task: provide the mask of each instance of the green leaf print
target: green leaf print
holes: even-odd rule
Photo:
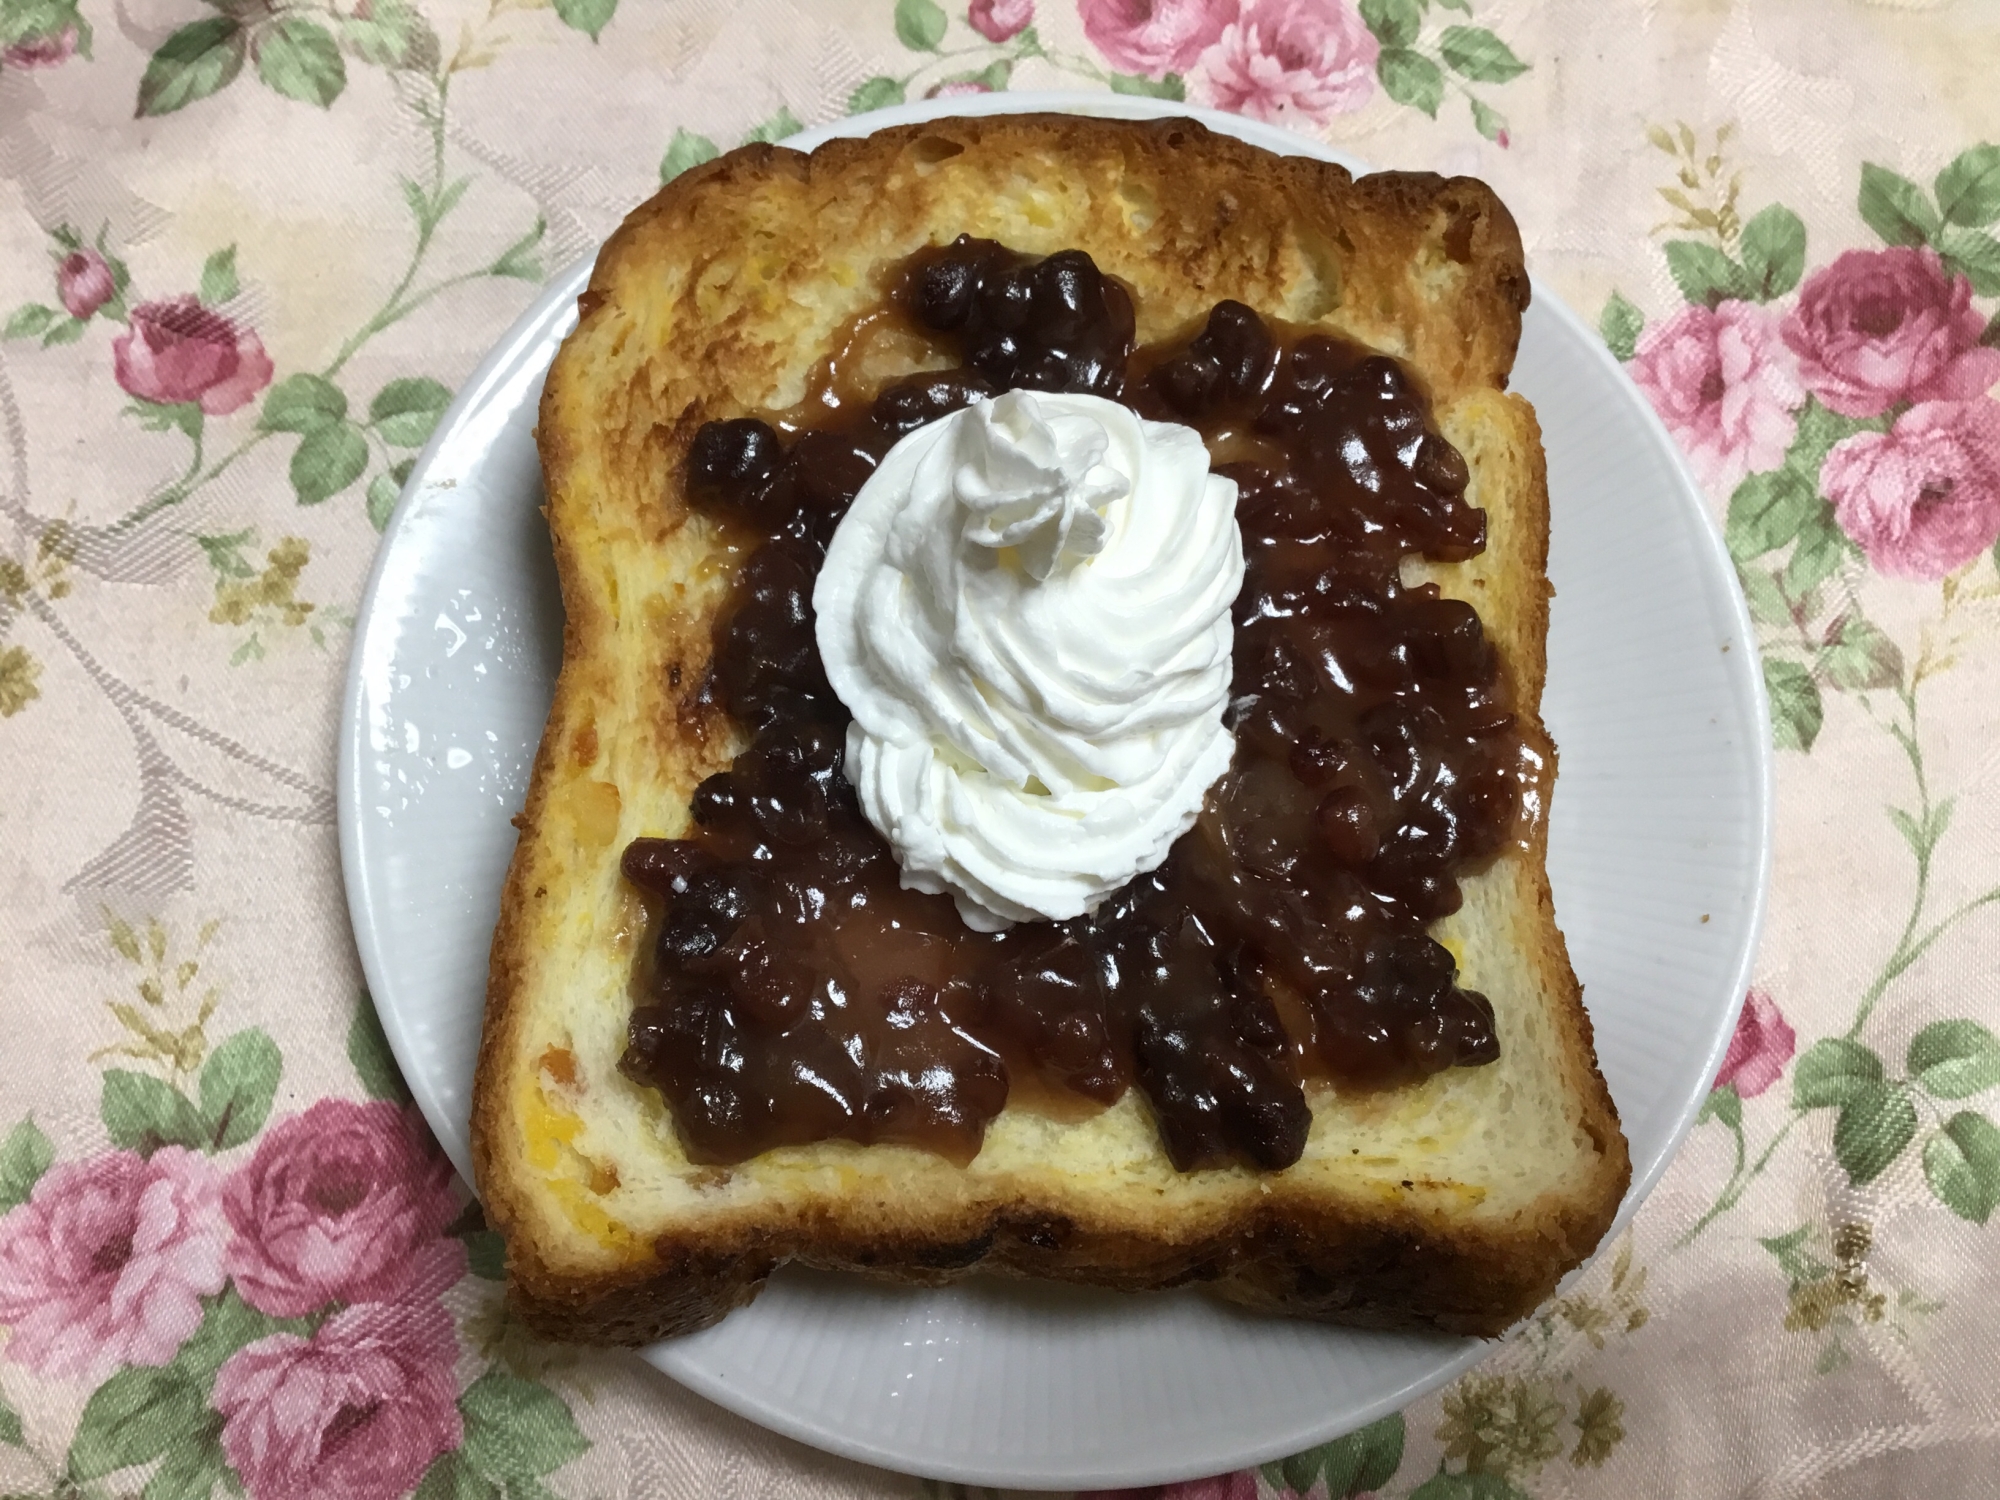
[[[1806,229],[1798,215],[1785,206],[1772,204],[1751,218],[1742,229],[1740,242],[1742,261],[1754,299],[1765,303],[1794,290],[1802,277],[1806,255]]]
[[[1754,568],[1739,568],[1738,575],[1754,621],[1765,624],[1790,625],[1792,621],[1792,609],[1779,585],[1777,576]]]
[[[1921,187],[1896,173],[1874,163],[1863,162],[1857,205],[1861,218],[1890,246],[1915,246],[1930,243],[1940,228],[1940,216]]]
[[[1126,95],[1162,98],[1178,102],[1186,98],[1185,80],[1179,74],[1169,73],[1157,80],[1138,75],[1114,73],[1107,76],[1107,82],[1112,92]]]
[[[438,65],[440,49],[436,35],[420,11],[405,0],[372,0],[367,14],[336,18],[336,35],[343,48],[364,63],[393,70],[412,69],[426,72]]]
[[[390,469],[378,474],[371,480],[366,493],[367,512],[370,522],[378,532],[384,530],[394,511],[414,464],[414,459],[405,459]]]
[[[1614,356],[1622,362],[1632,359],[1636,351],[1636,343],[1644,327],[1644,316],[1640,309],[1618,292],[1614,290],[1599,318],[1599,333]]]
[[[66,1476],[80,1484],[162,1456],[204,1420],[207,1404],[203,1390],[183,1373],[171,1368],[131,1367],[118,1371],[89,1396],[68,1453]]]
[[[1383,47],[1407,48],[1416,41],[1422,26],[1422,7],[1418,0],[1361,0],[1360,13],[1365,24]]]
[[[261,1129],[268,1116],[282,1069],[282,1058],[278,1047],[262,1029],[250,1028],[228,1037],[213,1050],[201,1071],[199,1085],[201,1116],[211,1151],[227,1150],[247,1142]]]
[[[747,132],[744,139],[745,144],[754,143],[775,143],[798,133],[804,128],[788,106],[781,105],[776,113]]]
[[[2000,146],[1982,143],[1962,153],[1938,173],[1934,183],[1937,202],[1942,218],[1949,223],[1974,228],[1989,225],[2000,219]]]
[[[1506,118],[1496,110],[1477,98],[1468,95],[1474,125],[1482,137],[1488,140],[1498,141],[1507,128]]]
[[[468,1267],[473,1274],[487,1280],[497,1281],[504,1279],[505,1247],[503,1238],[488,1226],[479,1202],[473,1200],[467,1204],[456,1220],[446,1228],[445,1233],[462,1241],[468,1253]]]
[[[1384,48],[1379,55],[1377,67],[1378,78],[1386,94],[1395,102],[1417,108],[1434,119],[1443,97],[1444,79],[1441,70],[1428,58],[1409,48]]]
[[[75,0],[8,0],[0,9],[0,47],[10,47],[19,42],[51,36],[69,23],[75,15]]]
[[[204,415],[197,402],[161,403],[138,401],[126,410],[135,415],[147,431],[180,430],[191,439],[199,442],[204,426]]]
[[[369,407],[370,422],[387,442],[395,446],[414,448],[422,446],[451,400],[451,391],[441,383],[429,377],[405,377],[390,381],[375,396]]]
[[[1830,506],[1819,506],[1799,530],[1797,544],[1783,572],[1784,590],[1794,599],[1804,599],[1811,590],[1831,576],[1855,554],[1855,548],[1835,522]]]
[[[362,430],[349,421],[338,421],[308,431],[293,454],[288,473],[299,505],[319,504],[358,480],[368,463],[368,445]]]
[[[246,37],[238,22],[228,17],[212,17],[175,30],[152,56],[139,85],[136,113],[140,116],[163,116],[211,95],[227,85],[239,74],[246,54]]]
[[[301,372],[275,384],[266,395],[259,425],[265,430],[306,434],[337,422],[345,417],[348,407],[346,395],[331,382],[317,375]]]
[[[2000,241],[1988,233],[1947,226],[1939,233],[1938,248],[1948,269],[1967,278],[1980,296],[2000,295]]]
[[[207,1135],[196,1107],[183,1093],[155,1077],[111,1068],[104,1073],[99,1112],[112,1143],[148,1155],[163,1145],[178,1145],[198,1150],[206,1144]]]
[[[1794,1104],[1800,1110],[1845,1105],[1883,1082],[1885,1072],[1880,1058],[1871,1048],[1843,1037],[1823,1038],[1799,1058],[1794,1070]]]
[[[1789,467],[1747,477],[1731,496],[1725,524],[1725,541],[1732,556],[1741,563],[1782,547],[1797,537],[1816,511],[1825,507],[1814,484]]]
[[[850,94],[846,107],[849,114],[862,113],[903,103],[906,97],[906,86],[899,79],[885,75],[877,75],[866,80]]]
[[[1774,744],[1777,748],[1810,751],[1822,727],[1824,710],[1820,692],[1809,671],[1798,663],[1766,657],[1763,663],[1763,672],[1770,704]]]
[[[1955,1215],[1983,1226],[2000,1202],[2000,1130],[1977,1112],[1963,1111],[1953,1116],[1926,1144],[1923,1155],[1925,1177],[1935,1196]]]
[[[1908,1048],[1907,1067],[1911,1076],[1935,1099],[1961,1100],[2000,1084],[2000,1040],[1984,1025],[1968,1018],[1934,1022],[1917,1033]]]
[[[458,1449],[442,1453],[430,1464],[411,1500],[502,1500],[502,1489],[476,1471]]]
[[[9,339],[40,336],[59,320],[67,317],[66,313],[58,309],[42,305],[25,304],[10,315],[0,333],[0,338]]]
[[[347,1055],[366,1093],[373,1099],[407,1103],[411,1096],[403,1080],[369,995],[363,991],[349,1029],[346,1045]]]
[[[1002,58],[974,71],[950,75],[940,82],[947,83],[977,83],[990,92],[1001,92],[1006,90],[1011,79],[1013,64],[1011,59]]]
[[[1700,241],[1677,240],[1666,242],[1663,246],[1670,273],[1686,300],[1691,304],[1713,307],[1723,300],[1748,298],[1753,292],[1749,273],[1717,247]]]
[[[465,1432],[462,1450],[468,1462],[490,1479],[505,1482],[546,1475],[587,1451],[590,1446],[562,1399],[546,1387],[491,1369],[466,1389],[459,1401]]]
[[[594,43],[598,41],[603,30],[613,20],[619,0],[554,0],[554,8],[560,20],[567,26],[588,35]]]
[[[1529,70],[1529,65],[1521,61],[1497,35],[1487,29],[1457,25],[1446,28],[1441,37],[1440,51],[1445,63],[1457,73],[1475,82],[1505,83]]]
[[[1928,860],[1930,854],[1948,826],[1955,806],[1955,799],[1947,797],[1932,806],[1927,817],[1920,822],[1901,809],[1891,806],[1885,809],[1891,821],[1902,835],[1920,861]]]
[[[1823,1279],[1834,1269],[1805,1248],[1811,1234],[1811,1226],[1803,1225],[1786,1235],[1759,1239],[1758,1243],[1775,1257],[1792,1286],[1805,1285]]]
[[[1722,1085],[1711,1090],[1697,1115],[1697,1124],[1712,1118],[1719,1119],[1730,1129],[1739,1129],[1742,1122],[1742,1104],[1740,1095],[1733,1085]]]
[[[1864,1086],[1840,1110],[1833,1137],[1833,1152],[1855,1186],[1862,1186],[1878,1177],[1913,1139],[1919,1123],[1916,1110],[1903,1085],[1885,1082]]]
[[[229,1481],[235,1478],[220,1444],[220,1437],[224,1424],[221,1415],[211,1412],[196,1431],[180,1435],[141,1493],[141,1500],[209,1500],[218,1481]]]
[[[1847,614],[1834,623],[1819,664],[1827,682],[1838,690],[1852,692],[1875,690],[1894,686],[1902,680],[1904,662],[1899,648],[1884,632],[1857,614]]]
[[[1393,1414],[1312,1451],[1318,1456],[1317,1469],[1330,1500],[1345,1500],[1351,1496],[1379,1490],[1401,1466],[1405,1443],[1405,1423],[1401,1414]]]
[[[546,233],[546,220],[538,215],[535,224],[518,240],[511,245],[487,270],[488,275],[538,282],[544,278],[544,270],[537,250]]]
[[[1409,1500],[1530,1500],[1523,1492],[1503,1476],[1492,1473],[1457,1473],[1439,1472],[1410,1494]]]
[[[260,80],[280,95],[327,108],[346,85],[345,63],[332,36],[317,23],[295,14],[283,16],[255,34],[252,44]]]
[[[932,0],[897,0],[894,13],[894,25],[897,37],[906,48],[916,51],[937,51],[948,26],[947,14]]]
[[[0,1397],[0,1443],[15,1447],[25,1447],[25,1436],[22,1421],[18,1413],[5,1401],[4,1397]]]
[[[232,245],[210,255],[204,265],[200,281],[199,295],[202,302],[212,307],[228,301],[238,294],[239,284],[236,263],[236,246]]]
[[[693,166],[715,159],[720,154],[717,145],[709,138],[691,133],[683,128],[677,128],[663,157],[660,167],[660,178],[663,183],[670,181]]]
[[[53,1144],[30,1116],[22,1120],[0,1144],[0,1214],[28,1200],[35,1185],[54,1163]]]
[[[207,1388],[220,1366],[242,1347],[275,1333],[310,1334],[317,1325],[316,1318],[280,1319],[264,1314],[246,1303],[232,1285],[213,1297],[203,1298],[204,1312],[202,1321],[176,1352],[169,1368],[199,1387]]]
[[[1860,419],[1841,416],[1809,397],[1798,413],[1796,437],[1786,455],[1785,465],[1816,487],[1818,476],[1828,454],[1837,443],[1860,432],[1887,430],[1887,418]]]

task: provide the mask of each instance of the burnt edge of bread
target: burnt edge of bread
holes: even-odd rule
[[[1529,1225],[1416,1227],[1411,1219],[1370,1219],[1298,1205],[1244,1215],[1224,1232],[1188,1243],[1140,1234],[1089,1234],[1046,1214],[1003,1208],[967,1219],[943,1217],[924,1234],[846,1233],[824,1224],[740,1226],[735,1237],[656,1238],[652,1259],[585,1276],[551,1265],[525,1232],[520,1190],[495,1157],[503,1104],[496,1081],[515,1044],[529,910],[545,895],[532,858],[550,787],[565,756],[591,758],[595,729],[571,737],[565,685],[595,622],[562,527],[551,525],[567,611],[563,668],[534,770],[493,944],[472,1125],[475,1174],[493,1224],[507,1234],[509,1305],[538,1336],[581,1342],[636,1344],[698,1330],[752,1299],[772,1269],[787,1261],[933,1284],[975,1271],[1047,1277],[1135,1292],[1200,1283],[1251,1307],[1353,1325],[1496,1336],[1542,1301],[1604,1235],[1630,1178],[1628,1150],[1595,1058],[1590,1023],[1558,929],[1545,871],[1547,817],[1537,824],[1524,863],[1545,933],[1533,957],[1546,985],[1580,1126],[1600,1147],[1593,1181],[1550,1193]],[[1530,289],[1512,216],[1482,181],[1423,173],[1381,173],[1355,179],[1343,168],[1311,158],[1277,156],[1183,119],[1120,123],[1056,114],[947,119],[824,144],[810,155],[758,143],[686,172],[629,215],[603,249],[579,306],[582,335],[652,234],[688,231],[702,201],[776,179],[836,178],[891,161],[920,141],[1119,153],[1162,164],[1183,151],[1200,158],[1208,180],[1230,183],[1201,205],[1182,205],[1156,263],[1214,301],[1229,290],[1208,290],[1216,252],[1252,198],[1303,215],[1354,258],[1341,266],[1345,283],[1369,291],[1366,238],[1414,243],[1442,217],[1445,254],[1478,273],[1441,320],[1404,306],[1393,310],[1420,338],[1405,357],[1441,400],[1453,392],[1506,389]],[[1537,710],[1545,675],[1547,503],[1545,463],[1537,443],[1531,493],[1521,497],[1540,542],[1521,650],[1510,652],[1527,740],[1556,762]],[[553,514],[576,453],[552,413],[565,366],[560,353],[551,372],[538,431]],[[703,416],[699,381],[694,399],[654,430],[665,448],[679,455]],[[708,620],[688,620],[677,647],[691,666],[706,667]],[[737,340],[724,329],[707,361],[718,375]]]

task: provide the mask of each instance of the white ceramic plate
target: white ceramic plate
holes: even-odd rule
[[[1548,449],[1554,585],[1545,714],[1561,754],[1548,855],[1557,908],[1594,1023],[1600,1058],[1631,1143],[1635,1179],[1620,1224],[1655,1184],[1706,1094],[1740,1006],[1762,910],[1771,797],[1766,711],[1750,625],[1720,540],[1669,438],[1594,334],[1537,286],[1513,381],[1538,407]],[[1298,1450],[1397,1409],[1479,1358],[1475,1341],[1345,1331],[1249,1315],[1193,1293],[1134,1298],[1061,1287],[977,1281],[942,1290],[896,1288],[788,1270],[752,1305],[709,1331],[646,1351],[654,1365],[729,1409],[823,1449],[929,1477],[1032,1488],[1140,1484],[1216,1473]],[[462,389],[417,465],[381,547],[357,628],[341,738],[340,831],[348,895],[363,966],[390,1041],[423,1112],[461,1172],[469,1172],[468,1121],[489,943],[514,830],[559,663],[562,621],[531,429],[543,378],[589,272],[585,262],[559,276]],[[947,115],[1051,107],[1132,118],[1182,114],[1275,150],[1345,159],[1307,139],[1219,114],[1118,96],[1059,94],[900,107],[804,133],[792,145]]]

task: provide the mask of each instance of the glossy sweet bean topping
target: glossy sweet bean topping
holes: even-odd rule
[[[1297,1161],[1311,1120],[1302,1083],[1320,1077],[1342,1088],[1387,1088],[1498,1056],[1492,1011],[1426,927],[1461,905],[1460,882],[1504,848],[1521,817],[1523,749],[1503,671],[1472,607],[1400,580],[1406,556],[1460,561],[1483,550],[1485,515],[1465,503],[1466,462],[1430,425],[1427,400],[1395,361],[1322,335],[1290,336],[1238,302],[1218,303],[1198,335],[1174,347],[1135,349],[1130,295],[1076,250],[1034,261],[990,242],[966,239],[914,257],[897,278],[893,307],[960,362],[955,369],[907,378],[786,432],[755,417],[710,423],[696,433],[684,476],[689,500],[760,538],[716,624],[706,696],[753,736],[748,749],[696,790],[689,838],[636,840],[623,863],[655,914],[638,968],[625,1072],[662,1092],[694,1160],[732,1163],[777,1146],[831,1139],[912,1144],[968,1161],[1008,1099],[1057,1112],[1088,1112],[1138,1085],[1177,1168]],[[863,817],[841,767],[847,712],[829,688],[814,641],[811,588],[831,530],[876,463],[903,434],[981,397],[1011,388],[1094,392],[1199,430],[1239,490],[1238,517],[1249,568],[1235,611],[1232,766],[1167,860],[1082,918],[983,935],[965,928],[948,899],[902,890],[890,849]]]

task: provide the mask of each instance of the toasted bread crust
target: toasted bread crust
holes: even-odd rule
[[[1511,676],[1530,742],[1555,759],[1536,714],[1545,670],[1547,492],[1539,434],[1526,403],[1503,392],[1529,290],[1514,222],[1483,183],[1410,173],[1354,178],[1337,166],[1259,151],[1185,120],[1135,124],[1053,115],[939,121],[800,152],[752,145],[684,174],[632,214],[605,247],[544,393],[539,434],[566,616],[564,660],[495,934],[472,1125],[476,1177],[491,1221],[507,1235],[510,1299],[527,1324],[545,1337],[632,1344],[701,1327],[741,1304],[785,1260],[934,1282],[979,1268],[1136,1290],[1200,1282],[1261,1308],[1349,1323],[1494,1335],[1533,1307],[1602,1237],[1629,1178],[1629,1162],[1554,915],[1544,868],[1546,825],[1468,886],[1468,911],[1443,925],[1513,976],[1575,1150],[1567,1165],[1502,1213],[1487,1190],[1403,1161],[1400,1176],[1327,1191],[1340,1159],[1306,1172],[1172,1174],[1154,1143],[1146,1192],[1088,1191],[1021,1171],[961,1169],[919,1152],[835,1143],[785,1153],[783,1189],[685,1166],[655,1098],[659,1161],[603,1160],[591,1112],[626,1083],[597,1066],[588,1099],[557,1089],[537,1068],[549,1045],[578,1046],[563,1014],[630,1009],[623,988],[576,987],[598,955],[627,970],[636,916],[614,873],[627,838],[681,832],[692,787],[738,748],[735,728],[695,702],[732,563],[714,529],[684,504],[675,475],[700,421],[792,404],[838,332],[882,296],[879,272],[914,249],[971,231],[1037,254],[1077,245],[1133,288],[1142,342],[1189,330],[1224,296],[1394,352],[1426,383],[1445,433],[1466,453],[1493,532],[1488,554],[1467,564],[1410,569],[1477,605]],[[1319,1095],[1314,1130],[1363,1129],[1385,1106]],[[597,1193],[606,1168],[613,1185],[643,1169],[682,1210],[652,1212],[633,1186]],[[1422,1109],[1446,1109],[1450,1075],[1425,1087]],[[667,558],[666,574],[636,578],[632,557]],[[860,1188],[798,1187],[857,1173]]]

